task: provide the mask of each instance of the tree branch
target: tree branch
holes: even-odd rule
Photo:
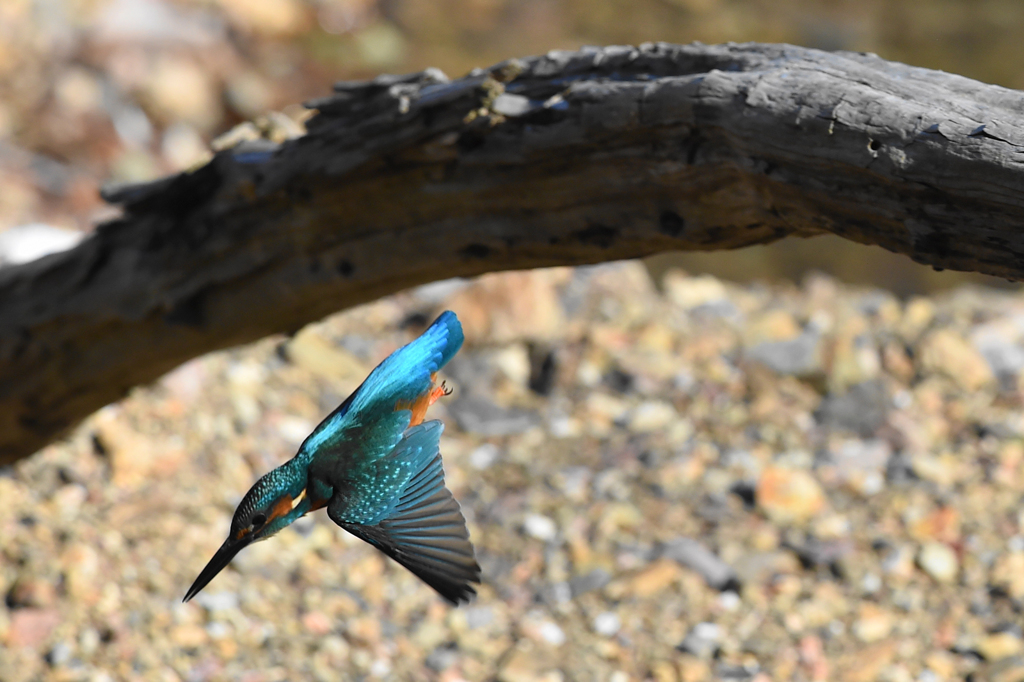
[[[831,53],[780,45],[657,45],[566,51],[501,64],[452,82],[436,71],[338,85],[336,94],[318,101],[306,135],[278,145],[263,140],[240,145],[193,172],[107,193],[125,212],[71,251],[0,271],[0,463],[28,455],[95,410],[196,355],[299,327],[341,309],[432,280],[498,270],[632,258],[667,250],[724,249],[828,232],[903,253],[924,264],[1015,278],[1024,276],[1024,94],[946,74],[888,62],[869,54]]]

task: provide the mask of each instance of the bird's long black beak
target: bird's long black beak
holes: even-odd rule
[[[182,601],[187,602],[205,587],[240,551],[251,543],[251,534],[241,539],[236,540],[229,537],[221,546],[196,579]]]

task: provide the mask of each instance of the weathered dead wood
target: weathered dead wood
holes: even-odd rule
[[[0,271],[0,463],[30,454],[92,411],[198,354],[300,327],[337,310],[430,280],[497,270],[624,259],[675,249],[724,249],[827,232],[897,251],[938,267],[978,271],[1010,278],[1024,277],[1024,94],[863,54],[831,53],[779,45],[658,45],[563,52],[509,62],[450,83],[439,71],[339,85],[336,94],[319,101],[307,135],[280,145],[250,143],[223,153],[198,171],[108,194],[125,212],[72,251]]]

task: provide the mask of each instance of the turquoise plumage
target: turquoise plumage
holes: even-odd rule
[[[435,385],[435,374],[452,358],[464,342],[461,326],[455,314],[447,310],[418,338],[393,353],[376,367],[358,389],[308,435],[294,458],[262,477],[248,492],[235,512],[229,536],[186,594],[185,601],[197,594],[244,546],[272,535],[310,511],[326,506],[329,517],[341,527],[374,546],[416,574],[454,605],[476,593],[471,583],[480,583],[480,572],[459,505],[445,486],[438,440],[444,428],[440,421],[422,421],[428,406],[448,391]]]

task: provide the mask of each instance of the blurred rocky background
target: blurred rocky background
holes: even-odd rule
[[[933,272],[880,252],[817,239],[736,253],[499,275],[430,285],[334,316],[297,334],[197,359],[86,420],[72,435],[0,474],[0,678],[5,682],[138,680],[271,682],[344,679],[693,682],[704,679],[929,682],[964,679],[1024,682],[1024,512],[1024,294],[973,286],[914,296],[964,282],[963,276]],[[243,121],[286,131],[300,129],[304,113],[295,103],[327,92],[332,81],[437,66],[453,75],[509,57],[598,42],[761,40],[858,50],[1024,88],[1023,7],[1015,1],[598,0],[0,0],[0,261],[19,262],[72,243],[109,213],[95,193],[104,182],[144,180],[202,163],[217,138]],[[449,484],[463,504],[486,578],[476,603],[451,610],[417,580],[316,513],[272,540],[249,548],[192,603],[180,597],[225,535],[232,511],[255,477],[292,455],[304,436],[390,351],[411,339],[445,306],[459,311],[468,341],[445,375],[456,391],[431,409],[448,424],[442,444]],[[777,282],[732,284],[701,269]]]
[[[1,0],[0,19],[0,230],[37,223],[81,233],[110,213],[97,197],[97,188],[109,181],[141,181],[193,166],[208,157],[211,142],[240,122],[254,120],[257,125],[295,127],[304,115],[298,102],[328,93],[332,81],[439,67],[452,76],[511,57],[591,44],[632,43],[659,40],[675,42],[773,41],[823,48],[874,51],[887,58],[950,71],[1013,88],[1024,87],[1024,53],[1018,46],[1024,29],[1024,4],[1011,0],[441,0]],[[954,273],[937,273],[873,247],[860,247],[824,237],[750,249],[740,253],[663,256],[651,261],[656,276],[672,265],[737,279],[797,279],[810,268],[822,269],[842,279],[882,286],[903,296],[968,281],[1004,284]],[[0,261],[18,261],[67,243],[74,235],[33,230],[0,241]]]
[[[1024,680],[1024,510],[1024,295],[973,289],[903,301],[879,289],[855,289],[818,274],[795,286],[734,285],[670,271],[660,292],[640,263],[499,274],[426,286],[339,314],[299,333],[196,359],[91,417],[70,436],[0,475],[0,673],[4,682],[137,680],[274,682],[351,679],[530,682],[881,681]],[[249,547],[190,604],[180,598],[225,536],[234,507],[256,477],[293,454],[304,437],[386,354],[415,336],[442,307],[460,311],[468,343],[443,373],[454,393],[430,408],[447,426],[441,443],[449,485],[463,506],[485,578],[475,602],[453,610],[413,576],[316,512],[267,542]]]

